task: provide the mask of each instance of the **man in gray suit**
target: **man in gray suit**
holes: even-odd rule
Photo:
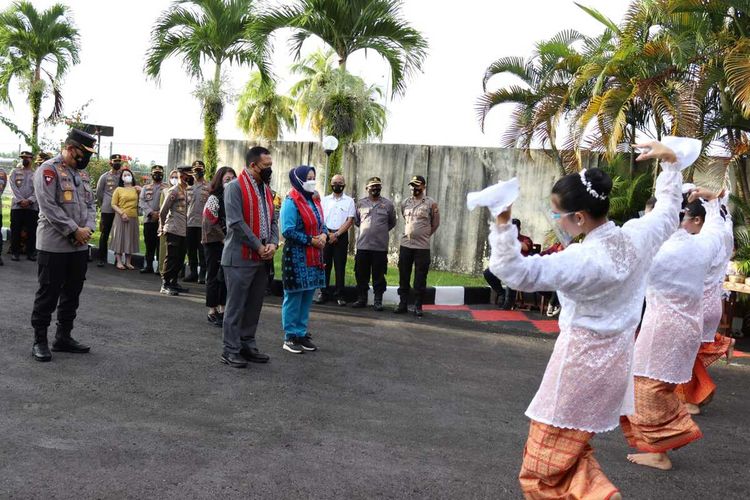
[[[263,302],[268,275],[265,263],[273,260],[279,242],[278,217],[274,210],[272,194],[269,185],[272,173],[272,160],[269,150],[257,146],[248,150],[245,161],[245,167],[239,177],[226,186],[224,196],[227,232],[221,261],[227,288],[227,297],[223,326],[223,352],[220,360],[231,367],[246,368],[247,362],[266,363],[270,359],[267,355],[259,352],[256,345],[255,336]]]

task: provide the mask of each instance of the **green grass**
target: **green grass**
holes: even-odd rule
[[[477,276],[434,270],[430,270],[427,281],[428,286],[487,286],[485,281],[482,276]],[[2,200],[3,226],[9,227],[10,222],[10,198],[3,195]],[[356,281],[354,275],[354,259],[351,255],[348,259],[346,271],[346,285],[355,285]],[[399,279],[397,266],[394,264],[389,264],[386,278],[388,285],[397,285]],[[280,262],[281,256],[281,252],[277,252],[275,256],[275,263],[276,277],[280,279],[281,273],[281,267]],[[98,247],[100,234],[96,232],[91,239],[91,244]],[[142,239],[140,245],[141,253],[145,253],[145,247]]]

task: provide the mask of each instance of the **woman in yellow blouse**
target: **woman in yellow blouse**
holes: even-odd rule
[[[113,233],[111,247],[115,255],[115,262],[117,269],[123,270],[128,269],[134,269],[131,260],[133,254],[139,251],[139,238],[138,204],[140,187],[136,185],[136,180],[131,170],[122,168],[119,184],[112,196],[112,207],[116,214],[113,227]]]

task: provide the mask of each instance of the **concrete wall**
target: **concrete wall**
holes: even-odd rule
[[[522,189],[520,197],[514,206],[513,215],[521,220],[523,232],[541,244],[549,227],[542,213],[549,207],[549,192],[559,173],[555,163],[542,152],[532,152],[531,158],[514,149],[466,147],[382,144],[359,144],[348,148],[344,156],[344,173],[347,184],[346,193],[357,199],[366,195],[364,186],[368,177],[379,176],[383,182],[382,194],[398,204],[409,195],[408,182],[413,175],[420,174],[427,178],[427,193],[438,202],[441,213],[441,226],[433,238],[432,255],[434,268],[474,274],[481,272],[486,265],[489,214],[487,210],[467,211],[466,194],[503,179],[518,176]],[[273,188],[282,194],[289,190],[288,171],[293,167],[303,164],[323,167],[327,158],[318,143],[278,142],[270,145],[274,161]],[[201,157],[201,140],[173,139],[170,144],[168,164],[170,168],[191,163]],[[244,153],[251,144],[243,141],[218,141],[218,152],[221,165],[229,165],[239,171],[244,164]],[[391,232],[390,245],[391,262],[396,261],[400,236],[403,230],[403,219],[399,216],[398,226]],[[319,168],[319,190],[323,183],[323,169]],[[593,157],[589,166],[596,166],[597,159]]]

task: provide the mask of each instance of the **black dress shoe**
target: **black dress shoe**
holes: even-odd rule
[[[240,354],[230,353],[224,352],[221,356],[221,362],[230,366],[234,368],[247,368],[247,362]]]
[[[187,293],[190,291],[189,288],[182,287],[182,286],[175,282],[170,285],[170,288],[178,292],[179,293]]]
[[[351,305],[352,308],[363,308],[367,307],[367,301],[365,300],[360,300],[362,299],[358,300]]]
[[[407,303],[403,301],[402,301],[394,308],[393,312],[396,314],[402,314],[407,312]]]
[[[240,350],[240,355],[246,360],[250,362],[259,363],[267,363],[271,358],[266,354],[258,352],[260,351],[256,348],[244,348]]]
[[[142,267],[139,272],[142,274],[151,274],[153,273],[153,269],[150,267]]]
[[[56,339],[52,346],[52,351],[57,352],[80,353],[88,353],[91,347],[81,343],[70,337],[66,338],[60,338]]]
[[[16,254],[12,254],[11,257],[11,261],[20,261],[20,256]]]
[[[0,255],[0,266],[3,266],[4,264],[2,257]]]
[[[27,256],[27,260],[32,261],[36,261],[37,259],[38,258],[34,255],[32,254]]]
[[[32,354],[33,358],[37,361],[44,362],[48,362],[52,360],[52,355],[50,351],[47,343],[34,343],[32,349]]]
[[[100,268],[105,266],[105,262],[104,261],[100,261],[97,263],[97,267],[101,267]]]

